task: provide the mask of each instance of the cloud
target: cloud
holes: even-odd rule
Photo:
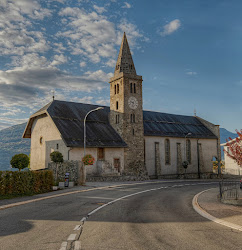
[[[64,71],[62,71],[55,67],[48,65],[47,67],[35,66],[27,68],[26,66],[22,67],[17,67],[11,70],[3,71],[0,70],[0,104],[5,106],[10,105],[30,106],[28,105],[33,102],[41,96],[42,98],[48,95],[52,89],[60,89],[64,91],[74,91],[91,92],[101,90],[107,86],[106,84],[109,80],[109,79],[113,74],[108,72],[108,74],[101,70],[95,71],[89,71],[80,76],[76,76]]]
[[[127,9],[131,8],[131,6],[128,2],[124,2],[124,6],[123,4],[122,8],[129,8]]]
[[[98,7],[97,5],[93,5],[93,7],[99,14],[103,14],[101,13],[108,11],[103,7]]]
[[[128,37],[131,47],[136,45],[138,39],[144,38],[143,34],[138,30],[137,26],[129,22],[125,19],[121,20],[117,26],[112,22],[108,20],[108,17],[100,14],[93,11],[89,12],[85,11],[84,9],[67,7],[62,9],[59,14],[64,20],[66,29],[57,33],[57,38],[60,39],[62,38],[66,40],[68,47],[72,55],[81,55],[85,60],[95,64],[101,63],[103,58],[114,59],[117,54],[116,46],[121,44],[123,33],[125,31]],[[97,6],[93,8],[97,8]]]
[[[181,24],[180,20],[178,19],[176,19],[163,26],[163,30],[162,28],[163,31],[159,31],[159,33],[161,36],[165,36],[169,35],[173,33],[180,28]]]
[[[86,67],[86,62],[82,61],[81,63],[80,61],[80,67]]]
[[[189,71],[185,73],[188,75],[197,75],[197,72]]]
[[[31,20],[42,20],[46,17],[48,17],[51,15],[51,11],[47,9],[41,7],[37,1],[26,0],[16,1],[11,1],[9,0],[4,2],[3,6],[0,9],[0,55],[22,55],[27,52],[44,52],[48,50],[49,46],[42,32],[34,30],[31,30],[32,26]]]
[[[58,55],[56,55],[55,54],[54,59],[50,65],[53,66],[54,66],[66,63],[68,61],[66,56],[65,56],[62,54]]]

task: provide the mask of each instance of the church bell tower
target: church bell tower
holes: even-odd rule
[[[128,145],[124,152],[124,172],[130,174],[139,174],[145,171],[144,154],[144,139],[143,116],[142,84],[142,76],[137,75],[125,33],[124,33],[118,57],[113,77],[110,80],[110,123]]]

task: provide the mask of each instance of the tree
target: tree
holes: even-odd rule
[[[228,150],[223,150],[227,156],[231,158],[241,167],[242,167],[242,130],[240,130],[240,132],[237,130],[236,130],[238,137],[232,140],[230,137],[230,141],[226,140],[227,141],[226,146],[228,146]]]
[[[21,170],[22,169],[27,168],[29,164],[29,159],[28,155],[24,154],[17,154],[13,156],[10,162],[10,163],[13,169],[14,168],[18,168],[20,172]]]
[[[50,154],[51,161],[52,161],[56,163],[56,180],[57,182],[58,174],[58,163],[62,163],[63,161],[63,157],[62,153],[59,152],[59,151],[55,151]]]

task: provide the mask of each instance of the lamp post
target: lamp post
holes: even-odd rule
[[[186,170],[188,166],[188,163],[186,157],[186,140],[187,136],[191,135],[193,133],[188,133],[185,135],[185,139],[184,152],[184,157],[183,166],[185,170],[185,173],[186,175]],[[184,174],[184,179],[185,177],[185,176]]]
[[[98,108],[91,110],[85,115],[84,120],[84,158],[86,154],[85,150],[86,152],[86,120],[88,115],[92,112],[97,111],[105,108],[101,107],[98,107]],[[84,168],[84,177],[83,184],[85,184],[86,178],[85,164],[84,166],[83,164]]]

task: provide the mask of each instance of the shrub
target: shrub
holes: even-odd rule
[[[62,163],[63,161],[63,157],[62,153],[58,152],[59,151],[55,151],[50,154],[51,161],[55,162],[56,163]]]
[[[18,172],[8,171],[0,172],[0,195],[24,195],[42,193],[47,192],[52,190],[53,182],[53,172],[49,170],[45,170],[41,171]]]
[[[10,162],[11,166],[14,168],[20,169],[18,170],[20,171],[22,169],[27,168],[29,164],[29,157],[25,154],[17,154],[13,156]]]

